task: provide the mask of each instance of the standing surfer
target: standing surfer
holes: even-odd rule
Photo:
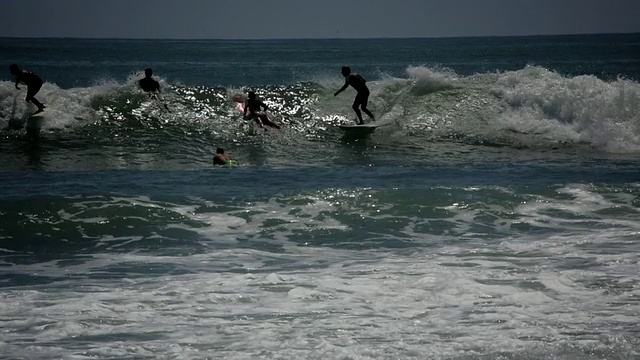
[[[21,70],[17,64],[11,64],[9,68],[11,74],[15,76],[15,88],[20,90],[19,84],[22,83],[27,86],[27,93],[25,101],[30,102],[37,106],[38,110],[34,114],[41,112],[47,107],[39,101],[34,97],[39,91],[43,84],[43,80],[36,74],[32,72]]]
[[[351,69],[347,66],[343,66],[341,71],[343,76],[345,77],[345,84],[333,95],[336,96],[343,91],[350,85],[357,91],[357,94],[352,107],[356,114],[359,120],[358,125],[364,125],[360,109],[364,112],[374,121],[376,121],[372,113],[367,109],[367,105],[370,92],[366,84],[366,80],[358,74],[351,74]]]

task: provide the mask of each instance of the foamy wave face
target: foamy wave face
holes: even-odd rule
[[[443,82],[448,81],[455,81],[460,77],[453,70],[445,68],[437,68],[433,69],[428,67],[418,66],[410,66],[405,70],[410,79],[429,81],[439,81]]]
[[[119,86],[110,82],[99,86],[84,88],[61,89],[57,85],[45,82],[40,91],[36,94],[36,98],[46,105],[46,109],[40,122],[42,130],[62,129],[86,124],[97,119],[97,115],[92,108],[92,102],[94,98],[111,92]],[[14,88],[12,83],[0,82],[0,122],[7,126],[22,127],[36,110],[35,106],[25,101],[26,88],[24,84],[21,91]]]
[[[408,67],[406,71],[410,79],[412,79],[416,81],[411,91],[415,95],[419,96],[428,94],[432,92],[445,90],[453,88],[455,83],[458,79],[458,77],[453,70],[447,69],[432,69],[425,67]]]
[[[640,109],[640,83],[622,79],[607,82],[592,76],[567,77],[540,67],[529,66],[521,70],[468,76],[458,76],[450,70],[424,67],[410,67],[406,69],[409,79],[388,78],[369,84],[372,91],[369,107],[383,125],[394,124],[411,131],[411,136],[430,136],[442,139],[458,139],[472,143],[522,146],[543,149],[560,145],[569,147],[584,144],[602,151],[611,152],[640,152],[640,121],[637,114]],[[339,105],[328,98],[327,105],[317,104],[327,113],[335,112]],[[342,101],[343,112],[348,118],[350,109],[348,101]]]
[[[510,109],[497,120],[498,127],[513,128],[525,132],[542,133],[558,140],[583,141],[610,152],[640,152],[640,123],[638,117],[640,94],[640,84],[632,81],[620,79],[612,82],[603,81],[594,76],[566,77],[539,67],[528,67],[522,70],[502,74],[496,82],[496,93],[505,101]]]
[[[587,148],[610,152],[640,152],[640,121],[637,114],[640,106],[640,84],[627,80],[603,81],[593,76],[566,77],[543,68],[531,66],[518,71],[460,76],[447,69],[408,66],[406,79],[390,78],[367,82],[371,92],[369,107],[382,127],[370,137],[385,142],[401,139],[418,144],[432,142],[464,142],[472,144],[526,147],[538,149],[561,146]],[[53,84],[46,83],[39,95],[48,107],[41,127],[46,130],[74,128],[78,125],[96,125],[86,130],[102,139],[129,138],[134,131],[141,137],[155,137],[161,131],[171,132],[171,143],[184,142],[193,135],[211,134],[217,137],[216,142],[233,143],[259,142],[252,122],[243,120],[231,101],[233,95],[246,93],[248,88],[231,89],[170,85],[160,79],[163,91],[159,99],[149,98],[137,88],[136,82],[141,74],[132,74],[125,84],[106,82],[87,88],[60,89]],[[279,133],[296,143],[304,142],[309,139],[334,141],[338,136],[329,129],[342,123],[352,123],[355,115],[351,107],[355,93],[351,88],[338,98],[332,95],[340,84],[299,83],[288,86],[271,85],[253,88],[271,109],[270,116],[285,129]],[[0,122],[7,126],[11,121],[23,123],[31,112],[30,107],[12,88],[10,82],[2,82],[0,88]],[[199,141],[211,141],[201,136]]]

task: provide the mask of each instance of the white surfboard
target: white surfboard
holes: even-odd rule
[[[43,111],[36,113],[33,114],[29,117],[30,119],[37,118],[35,119],[39,118],[43,118],[45,115],[45,111]]]
[[[380,126],[381,125],[373,124],[364,124],[360,125],[339,125],[339,126],[342,130],[371,131],[375,130],[376,128]]]

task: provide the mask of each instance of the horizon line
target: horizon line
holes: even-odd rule
[[[120,37],[75,37],[53,36],[32,37],[24,36],[0,36],[0,39],[40,39],[63,40],[124,40],[147,41],[272,41],[295,40],[390,40],[413,39],[455,39],[478,38],[534,37],[572,36],[616,35],[631,35],[640,34],[640,32],[608,32],[604,33],[569,33],[547,34],[531,34],[525,35],[521,34],[515,35],[477,35],[428,37],[424,36],[392,37],[329,37],[271,38],[182,38],[178,37],[174,38],[154,38],[134,37],[130,38]]]

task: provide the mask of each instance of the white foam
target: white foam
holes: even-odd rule
[[[408,79],[388,77],[370,83],[371,94],[369,107],[383,124],[395,122],[403,127],[447,134],[452,132],[490,140],[497,137],[510,139],[516,143],[533,146],[560,143],[586,144],[603,151],[618,153],[640,152],[640,83],[624,79],[605,81],[591,75],[575,76],[565,76],[538,66],[527,66],[521,70],[461,76],[446,68],[434,68],[423,66],[411,66],[406,69]],[[343,96],[338,99],[328,95],[316,104],[314,113],[325,119],[332,119],[336,116],[346,120],[353,118],[351,107],[352,96]]]
[[[90,122],[96,120],[96,115],[91,106],[93,98],[112,91],[118,85],[112,84],[83,88],[62,89],[51,83],[45,83],[35,97],[47,106],[43,114],[42,129],[48,130],[55,129],[60,129]],[[0,108],[7,109],[0,114],[0,120],[6,124],[14,120],[26,121],[36,109],[34,105],[27,103],[24,99],[26,86],[23,86],[23,91],[14,90],[11,82],[0,82]]]
[[[567,273],[553,268],[532,269],[508,262],[509,269],[488,259],[484,261],[424,253],[402,256],[372,252],[305,249],[304,262],[330,266],[279,270],[259,260],[265,256],[294,260],[301,255],[248,252],[241,256],[239,250],[217,251],[210,254],[171,258],[124,255],[111,255],[102,259],[113,265],[137,263],[172,262],[201,265],[199,272],[183,275],[145,276],[134,279],[81,279],[72,266],[65,269],[74,286],[57,283],[28,290],[3,290],[0,314],[5,329],[24,329],[5,333],[3,340],[8,345],[37,337],[37,344],[60,344],[56,346],[22,347],[6,345],[4,350],[16,357],[46,358],[53,352],[64,358],[75,353],[72,343],[88,337],[84,351],[99,356],[166,356],[168,349],[179,350],[184,357],[198,357],[199,351],[235,358],[247,354],[265,354],[269,357],[290,356],[305,358],[336,356],[385,358],[430,353],[435,358],[444,358],[475,349],[482,349],[482,353],[524,351],[540,342],[524,338],[554,343],[569,341],[579,349],[599,342],[599,334],[584,327],[605,329],[608,322],[634,319],[635,309],[618,308],[614,314],[606,313],[610,302],[625,296],[608,294],[567,279]],[[257,272],[249,274],[223,271],[209,272],[204,264],[219,266],[230,262],[248,265]],[[520,283],[538,282],[548,287],[544,292],[522,288]],[[443,265],[470,262],[477,263],[474,267]],[[96,262],[92,271],[98,271],[108,264]],[[599,274],[584,273],[583,278],[597,278]],[[571,331],[584,332],[580,339],[571,335]],[[25,271],[38,272],[36,267],[25,267]],[[57,272],[54,265],[48,271]]]
[[[640,119],[640,84],[633,81],[621,79],[613,81],[604,81],[590,75],[567,77],[540,67],[529,66],[524,69],[501,74],[495,84],[495,93],[508,104],[509,109],[498,118],[496,127],[513,128],[526,132],[540,133],[561,141],[584,141],[602,149],[613,152],[640,152],[640,129],[637,125]]]
[[[34,278],[34,285],[1,288],[0,295],[0,318],[3,322],[2,351],[16,358],[71,358],[81,356],[142,358],[167,357],[200,358],[212,355],[227,358],[401,358],[429,356],[438,360],[482,356],[534,356],[542,346],[544,358],[552,358],[569,343],[572,356],[597,349],[633,357],[638,354],[637,346],[624,346],[637,327],[637,241],[628,235],[640,233],[640,223],[632,216],[634,197],[597,192],[590,186],[571,184],[558,189],[560,196],[540,196],[534,202],[494,205],[493,212],[510,212],[510,216],[495,222],[545,224],[556,232],[518,233],[503,241],[454,235],[432,236],[414,225],[438,219],[453,222],[451,233],[467,233],[484,209],[457,203],[442,205],[451,215],[447,218],[416,217],[403,231],[413,240],[427,245],[398,251],[380,247],[354,251],[338,247],[313,247],[291,242],[294,235],[310,228],[360,231],[347,226],[336,213],[364,215],[379,220],[390,218],[374,200],[357,205],[344,199],[368,198],[374,191],[358,189],[331,189],[252,202],[223,212],[213,200],[190,199],[187,205],[158,203],[146,197],[110,199],[120,205],[172,211],[189,221],[178,221],[183,229],[205,235],[199,240],[208,250],[182,256],[158,256],[137,249],[131,253],[94,253],[70,260],[1,266],[0,273]],[[277,251],[215,245],[220,236],[224,245],[249,238],[279,247]],[[58,215],[85,225],[83,210],[98,208],[103,204],[88,201]],[[582,221],[559,213],[586,217],[602,227],[598,230],[572,228],[572,221]],[[596,251],[584,245],[605,246],[612,240],[624,255]],[[607,216],[605,210],[627,206],[630,217]],[[465,189],[476,194],[477,186]],[[506,198],[510,190],[501,189]]]
[[[453,70],[445,68],[441,68],[435,69],[427,67],[419,66],[410,66],[405,70],[410,79],[414,79],[419,81],[437,83],[444,85],[457,81],[459,77]]]

